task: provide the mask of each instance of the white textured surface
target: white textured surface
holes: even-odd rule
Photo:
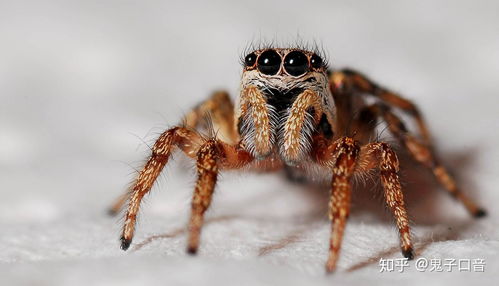
[[[0,281],[0,285],[142,285],[153,282],[169,285],[300,285],[341,283],[378,284],[403,281],[404,285],[451,283],[464,286],[476,282],[490,285],[499,266],[498,195],[499,148],[498,119],[499,26],[497,1],[421,1],[416,4],[382,1],[352,5],[351,1],[293,2],[254,1],[237,4],[233,1],[180,4],[164,1],[38,1],[0,1],[0,19]],[[420,105],[437,140],[445,162],[452,166],[463,187],[488,209],[489,218],[473,222],[459,206],[431,184],[431,177],[422,175],[421,169],[405,162],[404,176],[418,257],[486,259],[485,273],[419,273],[412,264],[404,273],[379,273],[378,258],[400,258],[396,230],[378,195],[373,195],[370,188],[356,192],[336,275],[325,276],[323,272],[329,233],[324,192],[285,182],[279,175],[224,174],[203,232],[200,253],[194,258],[185,256],[185,225],[193,182],[192,172],[185,172],[188,161],[177,156],[145,203],[134,243],[127,254],[118,249],[119,221],[105,216],[105,208],[125,188],[148,151],[143,141],[150,143],[160,131],[178,121],[181,115],[215,88],[224,88],[236,95],[240,70],[238,55],[248,42],[262,36],[287,41],[297,35],[321,42],[335,67],[349,66],[364,71],[383,84],[400,91]]]

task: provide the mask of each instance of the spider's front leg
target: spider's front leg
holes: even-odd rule
[[[204,128],[212,128],[208,126],[203,126],[207,119],[213,124],[217,131],[217,137],[230,143],[235,144],[238,140],[238,136],[234,120],[234,105],[228,93],[223,91],[215,91],[209,98],[197,105],[187,114],[183,120],[183,126],[190,129],[197,130]],[[133,191],[131,186],[126,192],[117,198],[108,211],[109,215],[114,215],[118,214],[131,195],[132,191]],[[205,118],[208,114],[209,118]]]
[[[365,172],[375,168],[379,169],[379,173],[384,193],[385,201],[394,216],[399,233],[402,255],[410,260],[414,259],[414,254],[410,230],[409,221],[404,201],[403,194],[398,174],[399,170],[399,161],[397,155],[387,143],[381,142],[374,142],[361,147],[356,169],[356,172]]]
[[[152,154],[139,174],[134,185],[131,190],[128,200],[128,208],[125,217],[125,222],[122,233],[121,240],[121,248],[126,251],[131,243],[135,231],[136,219],[140,204],[143,198],[151,189],[158,176],[169,159],[174,145],[184,142],[190,142],[196,145],[201,145],[203,140],[198,134],[197,136],[192,132],[184,128],[176,127],[166,131],[160,136],[152,147]],[[189,145],[190,148],[185,148],[187,154],[191,156],[195,153],[197,148],[193,145]]]
[[[212,139],[205,143],[199,150],[197,156],[196,167],[198,176],[192,201],[192,208],[191,217],[189,223],[189,234],[187,250],[189,254],[196,254],[199,244],[201,228],[204,221],[204,214],[210,205],[219,170],[220,149],[216,140]]]
[[[152,154],[139,175],[133,187],[128,203],[128,208],[125,217],[125,222],[122,233],[121,240],[121,247],[124,251],[129,248],[135,231],[136,219],[140,204],[143,198],[151,189],[161,171],[168,161],[172,151],[175,146],[182,150],[186,155],[192,158],[196,158],[198,178],[192,203],[191,218],[189,228],[189,237],[188,252],[195,253],[199,242],[199,236],[203,220],[204,213],[210,204],[212,195],[215,185],[219,167],[230,168],[238,168],[246,164],[252,160],[252,156],[238,145],[231,145],[220,141],[216,139],[207,139],[203,137],[198,133],[189,129],[181,127],[175,127],[163,133],[158,139],[152,148]]]
[[[317,162],[331,169],[333,173],[331,199],[329,209],[329,216],[332,221],[332,230],[330,240],[329,256],[326,265],[326,270],[331,273],[336,267],[345,226],[349,214],[351,190],[351,179],[355,171],[364,172],[373,168],[379,168],[386,202],[395,217],[400,236],[402,252],[405,257],[410,259],[414,257],[410,234],[409,224],[404,204],[403,196],[398,176],[399,164],[395,152],[385,143],[372,143],[360,148],[352,138],[344,137],[330,143],[322,135],[314,136],[313,157]]]
[[[344,231],[350,208],[351,186],[351,179],[354,173],[357,157],[360,149],[352,138],[346,137],[337,140],[330,145],[322,136],[315,137],[313,149],[315,160],[321,164],[331,169],[333,174],[332,183],[331,197],[329,205],[329,218],[332,222],[332,229],[330,239],[329,255],[326,265],[326,271],[331,272],[335,270],[339,254]]]

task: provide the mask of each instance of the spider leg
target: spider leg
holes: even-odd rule
[[[353,118],[353,122],[351,123],[350,128],[352,133],[352,137],[357,140],[363,144],[366,144],[372,142],[374,137],[378,121],[379,115],[368,106],[363,108],[358,112],[357,116]]]
[[[125,221],[122,232],[121,241],[121,249],[126,250],[130,245],[134,234],[137,214],[143,197],[149,192],[160,173],[168,161],[175,145],[180,149],[188,156],[192,158],[197,158],[198,166],[198,173],[201,173],[199,165],[214,158],[207,155],[203,155],[207,146],[213,146],[211,142],[216,139],[206,139],[196,132],[183,127],[175,127],[164,132],[157,140],[152,149],[152,154],[143,168],[135,182],[128,200],[128,206],[125,217]],[[219,150],[216,154],[221,166],[225,168],[239,168],[251,161],[252,157],[238,145],[232,145],[216,140]],[[206,179],[206,175],[200,176],[200,186]],[[199,194],[206,195],[202,191],[204,187],[202,185]],[[194,201],[197,200],[195,195]]]
[[[221,91],[216,91],[208,99],[202,102],[195,107],[185,116],[183,124],[186,128],[197,130],[205,126],[201,126],[204,120],[208,114],[215,128],[220,131],[217,135],[217,137],[230,143],[235,143],[239,140],[234,120],[234,106],[228,93]],[[119,213],[131,194],[131,188],[129,190],[117,198],[107,212],[111,215],[115,215]]]
[[[184,118],[184,123],[187,128],[198,129],[203,120],[208,113],[212,122],[219,131],[217,138],[220,138],[225,141],[231,143],[235,143],[239,140],[234,117],[234,105],[228,93],[223,91],[218,91],[213,93],[211,97],[194,107]]]
[[[476,217],[482,217],[486,215],[486,211],[478,206],[475,202],[458,189],[454,179],[450,175],[446,168],[441,165],[433,149],[431,142],[430,134],[421,114],[416,106],[408,100],[384,88],[379,86],[365,76],[358,72],[346,69],[345,70],[332,72],[330,78],[331,88],[336,104],[336,100],[350,101],[352,96],[344,96],[344,95],[361,92],[373,95],[386,104],[379,103],[361,110],[361,114],[371,114],[375,113],[386,121],[391,132],[402,144],[405,148],[409,150],[410,155],[417,161],[430,169],[437,180],[453,197],[462,202],[470,214]],[[410,134],[403,123],[390,109],[388,103],[407,112],[415,118],[422,139],[420,139]],[[340,101],[339,106],[344,108],[338,108],[338,111],[351,109],[351,104],[345,103],[342,105]],[[358,119],[354,128],[362,127],[363,124]],[[360,133],[365,135],[370,133]]]
[[[359,72],[349,69],[345,69],[340,71],[333,71],[330,76],[330,85],[333,95],[339,93],[362,93],[369,94],[374,96],[382,101],[401,109],[411,115],[415,120],[424,143],[428,146],[432,146],[430,132],[417,106],[410,101],[391,91],[383,87],[381,87]]]
[[[217,159],[219,156],[219,152],[216,140],[208,140],[199,150],[197,154],[197,160],[196,165],[198,176],[192,201],[191,217],[189,223],[189,234],[187,252],[194,255],[197,251],[199,245],[201,228],[203,224],[205,211],[207,210],[211,203],[212,197],[217,179],[218,173],[218,164]]]
[[[356,143],[352,138],[346,137],[337,140],[330,144],[323,138],[316,138],[315,145],[313,149],[315,160],[321,164],[330,168],[333,172],[331,198],[329,205],[329,219],[332,220],[329,253],[326,265],[326,272],[332,272],[335,270],[337,261],[339,256],[340,248],[347,219],[349,215],[351,191],[351,179],[354,173],[357,157],[359,153],[359,148]]]
[[[392,112],[389,106],[380,103],[367,107],[376,114],[383,118],[386,122],[390,131],[409,152],[410,155],[418,162],[427,168],[431,170],[434,176],[447,192],[462,203],[471,215],[475,217],[482,217],[486,215],[486,211],[478,206],[474,201],[463,193],[457,186],[454,180],[443,165],[439,161],[432,150],[409,133],[401,119]]]
[[[333,178],[330,208],[330,219],[332,219],[332,231],[330,241],[329,257],[326,266],[328,272],[334,271],[336,266],[345,225],[349,212],[351,185],[351,178],[354,172],[365,172],[374,168],[379,168],[386,202],[395,217],[400,236],[402,253],[407,259],[412,259],[414,255],[410,235],[409,223],[404,203],[400,182],[398,177],[399,163],[395,152],[385,143],[371,143],[359,148],[352,138],[345,137],[330,143],[322,136],[315,135],[312,155],[315,161],[333,169]]]
[[[399,162],[396,154],[388,144],[380,142],[375,142],[362,146],[360,152],[356,171],[363,172],[373,168],[379,168],[381,181],[384,191],[385,200],[387,205],[392,212],[395,218],[400,237],[401,248],[403,256],[409,259],[413,259],[414,255],[411,239],[409,222],[404,202],[401,186],[398,175],[399,167]]]
[[[171,152],[172,145],[178,143],[180,146],[188,156],[193,157],[198,147],[204,139],[197,133],[185,128],[175,127],[163,133],[157,140],[152,148],[152,154],[139,176],[137,182],[143,177],[151,180],[150,184],[152,187],[152,184],[163,167],[167,162]],[[117,198],[108,211],[109,215],[114,215],[118,214],[128,200],[129,202],[133,195],[137,195],[136,190],[135,189],[140,186],[136,185],[129,187],[126,192]],[[151,173],[144,174],[142,173],[147,169]],[[150,190],[146,187],[144,195]],[[145,179],[140,182],[145,183]]]
[[[122,233],[121,240],[121,247],[124,251],[128,248],[131,243],[135,230],[136,218],[142,198],[151,190],[153,184],[168,161],[170,157],[174,144],[179,141],[182,131],[187,132],[189,131],[185,129],[176,127],[168,130],[159,137],[152,148],[152,154],[138,176],[128,199],[128,208],[125,217],[125,222]]]

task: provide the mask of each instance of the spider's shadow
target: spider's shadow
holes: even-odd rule
[[[433,243],[460,239],[460,234],[470,227],[473,222],[471,220],[462,221],[455,223],[449,224],[447,228],[434,232],[419,240],[415,244],[415,248],[416,256],[418,256],[428,247]],[[365,260],[355,264],[346,269],[347,272],[352,272],[371,265],[376,264],[380,261],[381,258],[385,258],[395,256],[400,252],[400,246],[395,246],[380,252],[375,255],[370,257]]]

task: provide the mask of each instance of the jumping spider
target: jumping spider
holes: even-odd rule
[[[121,197],[110,210],[115,213],[128,201],[128,206],[121,238],[121,248],[126,251],[131,244],[135,229],[137,215],[142,198],[148,193],[176,146],[195,161],[198,176],[192,201],[191,217],[189,222],[187,252],[194,255],[197,251],[205,212],[210,205],[219,171],[229,169],[263,170],[268,171],[286,168],[307,174],[309,169],[319,169],[328,173],[331,179],[331,192],[329,206],[329,218],[333,222],[326,270],[331,273],[335,269],[346,222],[349,213],[352,177],[378,168],[387,206],[393,214],[399,232],[402,255],[411,260],[414,256],[409,224],[398,174],[399,166],[397,155],[388,143],[371,141],[378,121],[386,123],[389,131],[408,152],[413,159],[429,169],[446,191],[462,203],[469,213],[475,217],[485,216],[485,211],[459,190],[454,180],[440,163],[433,149],[430,134],[417,108],[413,103],[386,89],[377,85],[365,76],[353,70],[328,70],[327,64],[317,52],[296,48],[266,48],[253,51],[244,57],[239,101],[236,109],[226,92],[217,92],[186,115],[183,124],[168,130],[161,134],[152,147],[152,153],[129,192]],[[409,132],[402,120],[394,112],[395,108],[414,118],[419,135]],[[206,136],[201,134],[206,125],[203,120],[208,112],[212,128],[217,128],[217,135]]]

